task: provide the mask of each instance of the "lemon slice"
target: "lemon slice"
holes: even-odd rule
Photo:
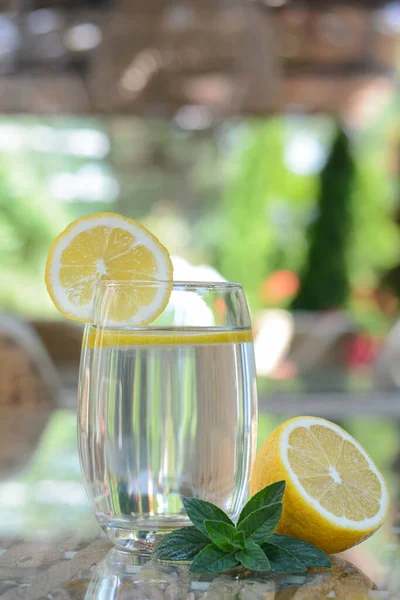
[[[251,330],[229,331],[224,332],[220,331],[206,333],[198,331],[183,331],[179,333],[168,331],[163,331],[155,329],[144,333],[141,331],[108,330],[91,327],[87,330],[86,346],[90,348],[99,348],[129,346],[175,346],[229,344],[250,343],[253,339]]]
[[[135,281],[151,280],[162,282],[151,286],[141,284],[120,286],[108,289],[107,324],[128,324],[134,326],[142,326],[154,320],[166,307],[171,292],[172,266],[169,253],[151,233],[136,221],[111,213],[100,213],[78,219],[70,224],[54,241],[48,255],[45,274],[46,287],[55,305],[64,316],[77,321],[88,322],[93,318],[95,287],[101,279],[110,281],[131,283]]]
[[[340,427],[324,419],[313,417],[297,417],[285,422],[270,435],[258,452],[253,469],[250,488],[252,495],[270,483],[286,479],[286,489],[283,500],[283,513],[277,531],[312,543],[329,553],[341,552],[368,538],[383,524],[389,509],[389,493],[383,477],[372,460],[359,443]]]

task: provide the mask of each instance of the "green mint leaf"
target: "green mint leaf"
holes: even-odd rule
[[[257,510],[253,512],[240,523],[237,528],[244,533],[246,540],[250,540],[256,543],[260,543],[270,536],[275,530],[280,520],[282,512],[282,503],[275,503]]]
[[[188,516],[195,527],[200,530],[203,534],[208,535],[204,524],[205,520],[221,521],[234,526],[234,525],[227,515],[218,507],[211,503],[197,498],[184,498],[183,503]]]
[[[215,544],[211,544],[202,550],[196,556],[192,562],[189,571],[192,573],[219,573],[236,566],[238,562],[233,553],[228,554],[219,548]]]
[[[233,525],[220,521],[216,521],[206,520],[204,523],[207,534],[213,543],[226,552],[232,552],[239,549],[241,546],[236,541],[236,529]]]
[[[278,534],[274,534],[268,539],[268,543],[273,544],[283,549],[288,551],[294,555],[308,567],[331,567],[331,562],[329,556],[321,550],[308,542],[287,536]]]
[[[280,573],[302,573],[307,572],[307,566],[296,557],[288,551],[267,542],[260,546],[268,558],[273,572]]]
[[[241,531],[236,530],[235,533],[235,542],[242,550],[245,546],[245,542],[246,542],[244,533]]]
[[[271,567],[270,563],[267,557],[261,548],[255,543],[251,541],[247,541],[244,549],[236,552],[235,557],[244,567],[253,571],[270,571]]]
[[[265,506],[281,502],[284,494],[286,483],[285,481],[280,481],[266,487],[261,490],[250,499],[244,507],[241,512],[238,520],[238,524],[253,512]]]
[[[181,561],[190,561],[204,548],[210,544],[210,539],[194,527],[184,527],[166,535],[157,545],[153,553],[153,557],[160,560]]]

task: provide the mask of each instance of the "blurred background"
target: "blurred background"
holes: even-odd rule
[[[243,283],[253,318],[260,400],[260,442],[281,421],[296,414],[317,414],[342,424],[365,446],[389,480],[394,500],[392,521],[382,532],[347,555],[374,579],[382,579],[397,529],[397,486],[400,467],[400,187],[399,35],[400,2],[380,0],[324,1],[320,0],[131,0],[0,0],[0,539],[8,536],[93,535],[99,532],[82,486],[76,448],[76,389],[82,328],[61,319],[46,293],[43,278],[45,258],[53,238],[74,218],[99,211],[113,211],[140,220],[160,238],[174,257],[176,278],[210,280],[220,277]]]

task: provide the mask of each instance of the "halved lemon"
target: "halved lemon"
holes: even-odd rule
[[[147,229],[134,220],[111,213],[99,213],[75,220],[55,239],[49,252],[46,265],[45,278],[47,289],[55,305],[64,316],[77,321],[89,322],[93,317],[95,288],[100,280],[131,283],[137,281],[137,286],[117,285],[109,290],[107,313],[107,324],[122,323],[137,326],[145,325],[155,319],[166,307],[171,292],[172,264],[168,251]],[[139,281],[154,281],[154,285],[144,285]]]
[[[383,524],[389,509],[389,495],[385,480],[370,457],[358,442],[339,426],[324,419],[313,417],[297,417],[284,422],[269,436],[258,452],[253,469],[250,487],[252,495],[271,483],[286,479],[286,488],[283,500],[283,513],[277,531],[312,543],[330,554],[343,551],[365,540]]]

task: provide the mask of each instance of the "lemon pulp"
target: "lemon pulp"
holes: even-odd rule
[[[282,518],[278,526],[278,532],[310,542],[329,553],[341,552],[368,538],[383,524],[389,509],[389,494],[383,477],[367,453],[356,440],[336,424],[317,417],[296,417],[280,425],[267,439],[258,452],[253,468],[250,487],[252,496],[267,485],[282,480],[286,481]]]

